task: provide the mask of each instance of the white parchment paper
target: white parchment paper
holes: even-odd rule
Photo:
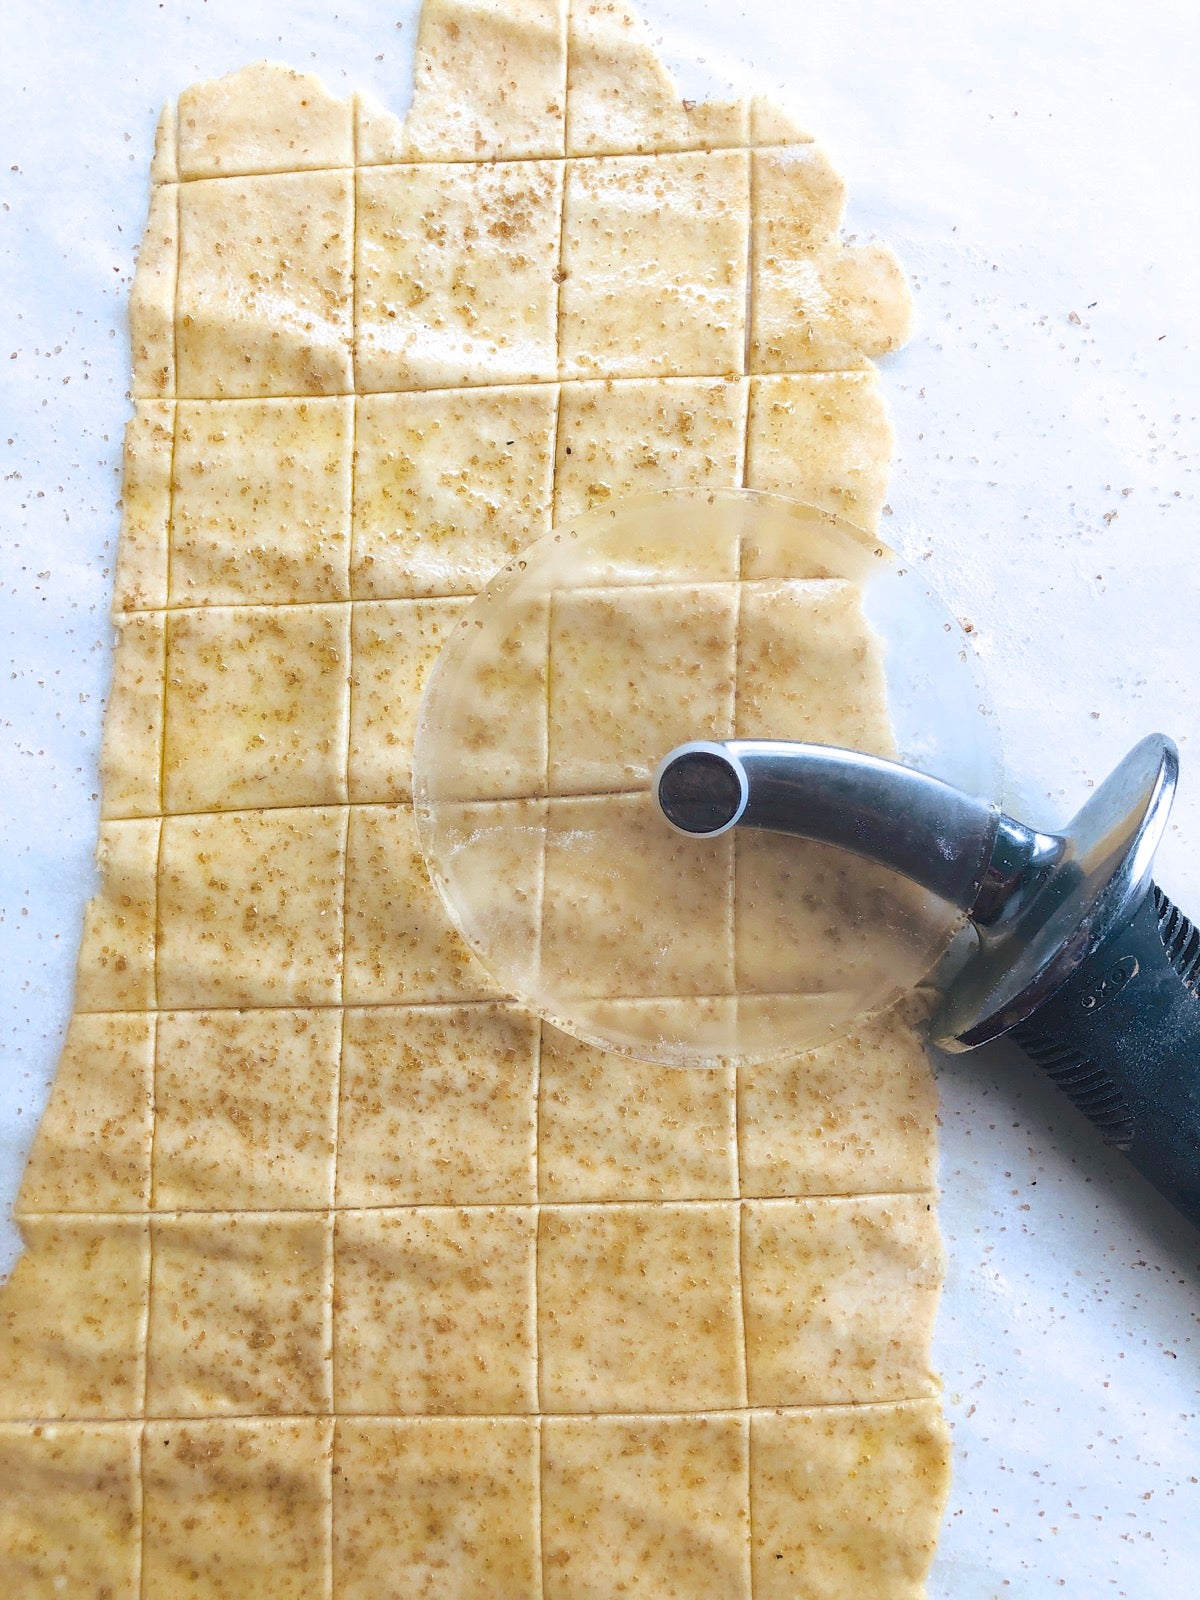
[[[1137,736],[1159,727],[1180,742],[1184,782],[1158,877],[1183,908],[1200,917],[1200,564],[1196,518],[1200,95],[1200,22],[1192,0],[841,0],[821,6],[774,0],[642,0],[688,92],[753,85],[781,95],[830,149],[850,180],[849,230],[888,238],[913,276],[920,325],[911,346],[883,368],[899,437],[886,537],[929,571],[954,613],[969,620],[989,676],[1014,809],[1034,823],[1061,824]],[[126,295],[145,210],[151,133],[159,105],[186,85],[267,55],[318,71],[336,92],[365,86],[399,111],[407,101],[416,4],[269,0],[9,0],[0,13],[0,586],[4,660],[0,712],[0,1210],[6,1218],[62,1040],[97,817],[99,725],[110,665],[109,599],[121,435],[127,412]],[[951,1259],[937,1345],[955,1437],[954,1493],[930,1589],[933,1600],[1042,1600],[1055,1595],[1192,1600],[1200,1588],[1200,1239],[1102,1146],[1063,1100],[1004,1050],[941,1065],[943,1222]]]

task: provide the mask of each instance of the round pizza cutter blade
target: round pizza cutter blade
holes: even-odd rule
[[[609,1049],[674,1065],[736,1064],[779,1056],[827,1041],[921,982],[965,922],[962,908],[894,869],[827,844],[741,829],[709,841],[683,837],[663,819],[653,780],[664,755],[685,740],[783,737],[868,750],[994,801],[1000,767],[973,654],[933,593],[881,543],[837,517],[774,496],[731,491],[656,495],[597,510],[535,544],[486,587],[442,650],[421,707],[413,762],[416,814],[424,855],[453,922],[502,988],[568,1032]]]
[[[533,546],[484,591],[443,650],[424,699],[415,746],[414,791],[421,842],[434,880],[458,929],[504,988],[565,1031],[610,1049],[680,1066],[751,1063],[823,1043],[923,981],[955,942],[959,959],[941,965],[931,1033],[943,1048],[963,1051],[1007,1034],[1190,1220],[1200,1224],[1200,933],[1151,880],[1153,858],[1167,821],[1179,764],[1174,744],[1154,734],[1135,747],[1062,833],[1041,833],[1000,810],[998,762],[973,657],[934,596],[879,543],[836,517],[772,497],[732,491],[651,497],[594,513]]]

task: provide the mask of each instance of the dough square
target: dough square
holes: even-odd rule
[[[175,101],[168,101],[162,108],[155,130],[153,150],[150,167],[150,180],[152,187],[165,183],[175,182],[178,178],[177,153],[177,107]]]
[[[825,149],[810,140],[784,141],[781,147],[756,149],[751,157],[754,204],[752,231],[755,295],[769,291],[789,267],[797,268],[838,244],[837,234],[844,218],[847,188]]]
[[[694,1411],[744,1406],[746,1400],[738,1261],[738,1209],[736,1204],[663,1204],[542,1207],[538,1243],[538,1312],[541,1403],[546,1412]]]
[[[224,607],[172,612],[168,618],[164,767],[165,806],[168,812],[239,810],[253,807],[329,805],[345,802],[350,688],[350,607],[346,606],[290,606]]]
[[[437,755],[436,766],[425,770],[428,801],[448,809],[453,802],[526,801],[546,794],[548,750],[547,714],[549,659],[550,605],[549,598],[536,594],[521,600],[504,599],[505,627],[494,635],[469,627],[454,640],[456,695],[452,700],[443,686],[437,705],[437,719],[427,721],[427,734]]]
[[[694,526],[688,500],[655,494],[652,505],[642,507],[653,514],[639,518],[636,539],[625,531],[612,538],[602,534],[588,552],[587,588],[604,589],[628,586],[666,586],[689,587],[712,583],[737,583],[742,576],[739,570],[744,516],[733,501],[728,502],[720,531],[707,538],[687,540],[685,530]],[[563,588],[583,588],[581,579],[568,573]],[[574,539],[580,536],[577,528],[555,537]],[[599,516],[594,519],[597,530],[606,520]],[[617,517],[617,507],[608,510],[608,518]]]
[[[743,584],[737,634],[737,674],[736,737],[740,739],[777,739],[824,743],[886,757],[895,755],[881,642],[864,617],[859,586],[847,581],[821,580]]]
[[[526,1600],[540,1592],[539,1477],[538,1427],[531,1418],[340,1418],[336,1424],[334,1480],[334,1591],[339,1600],[425,1600],[450,1592],[464,1600]]]
[[[635,794],[549,800],[541,949],[543,985],[552,993],[608,998],[719,995],[732,993],[731,885],[733,857],[729,834],[713,840],[685,839],[672,833],[648,791]]]
[[[350,172],[287,173],[274,175],[201,179],[181,185],[177,349],[179,394],[188,397],[306,396],[349,392],[353,388],[351,355],[354,212],[353,178]]]
[[[756,95],[750,99],[750,142],[753,146],[796,145],[812,142],[813,136],[797,120],[789,108],[777,106],[771,99]]]
[[[603,1042],[607,1053],[627,1052],[624,1058],[643,1062],[649,1053],[665,1052],[671,1060],[673,1072],[682,1067],[691,1073],[690,1061],[698,1052],[713,1062],[736,1057],[740,1052],[739,1013],[744,1001],[730,994],[717,996],[667,997],[655,999],[619,999],[591,998],[586,1005],[576,1004],[573,1014],[583,1035]],[[614,1040],[612,1051],[606,1048]]]
[[[0,1424],[0,1548],[3,1552],[7,1592],[11,1597],[133,1595],[137,1592],[141,1537],[139,1454],[140,1424]]]
[[[940,1284],[942,1253],[931,1193],[749,1202],[744,1206],[742,1263],[750,1404],[755,1406],[818,1405],[919,1398],[937,1393],[938,1383],[930,1368],[930,1343]]]
[[[351,809],[347,852],[345,1000],[346,1004],[427,1003],[503,998],[501,992],[451,924],[429,876],[418,841],[411,805],[357,806]]]
[[[540,799],[441,805],[437,820],[438,872],[464,927],[475,944],[487,953],[490,963],[487,981],[494,993],[498,985],[522,996],[535,992],[539,986],[540,930],[546,803]],[[473,974],[485,971],[472,955]],[[495,884],[505,884],[505,894],[496,895]]]
[[[161,775],[163,684],[165,672],[165,615],[161,612],[142,612],[114,616],[117,637],[112,678],[104,718],[100,762],[101,780],[101,813],[104,820],[157,817],[161,811]]]
[[[403,124],[401,147],[407,160],[487,161],[503,158],[560,156],[564,153],[565,95],[567,64],[565,0],[426,0],[420,15],[413,103]]]
[[[638,379],[564,383],[562,389],[555,471],[555,517],[560,523],[600,505],[639,494],[675,489],[730,488],[740,486],[748,388],[744,379]]]
[[[145,1532],[142,1600],[208,1600],[212,1595],[253,1597],[257,1600],[311,1600],[324,1594],[329,1563],[331,1420],[299,1418],[268,1420],[258,1418],[153,1422],[146,1426],[143,1467]]]
[[[627,1058],[582,1042],[546,1025],[542,1029],[538,1134],[538,1171],[542,1201],[613,1201],[678,1199],[731,1199],[737,1195],[734,1073],[724,1069],[680,1069]]]
[[[16,1212],[73,1212],[112,1213],[144,1210],[149,1202],[153,1106],[154,1014],[140,1013],[78,1013],[71,1018],[46,1111],[42,1117],[19,1192]]]
[[[356,163],[359,167],[378,165],[392,165],[405,161],[405,127],[406,117],[397,115],[380,102],[372,92],[359,90],[355,95]]]
[[[656,586],[567,591],[551,597],[548,791],[555,795],[615,792],[647,786],[662,759],[677,745],[693,739],[723,740],[733,735],[739,599],[737,585],[714,584],[694,587]]]
[[[776,1197],[931,1191],[936,1181],[936,1090],[920,1037],[893,1014],[860,1026],[838,1042],[794,1059],[747,1067],[738,1074],[741,1193],[750,1196]]]
[[[349,568],[353,397],[331,396],[318,398],[181,401],[177,411],[171,520],[170,587],[171,605],[278,604],[349,599]]]
[[[295,1414],[327,1412],[331,1407],[331,1230],[328,1215],[257,1215],[215,1212],[154,1217],[148,1348],[147,1409],[150,1415],[200,1417],[228,1414]]]
[[[282,1009],[165,1013],[159,1018],[155,1086],[154,1203],[156,1210],[313,1209],[332,1203],[337,1089],[342,1022],[337,1010]]]
[[[944,926],[944,907],[897,874],[836,847],[768,832],[735,829],[734,941],[736,981],[741,1005],[748,1007],[754,996],[776,998],[799,997],[805,1003],[792,1011],[798,1020],[821,1011],[822,998],[854,993],[881,1006],[898,997],[924,977],[932,934],[924,928],[924,918],[934,914]],[[770,1020],[748,1012],[738,1020],[749,1030]]]
[[[842,516],[860,528],[876,529],[885,496],[893,436],[875,369],[862,372],[837,372],[761,378],[751,380],[747,442],[747,487],[781,494]]]
[[[282,172],[353,166],[354,143],[351,101],[334,99],[314,74],[298,72],[273,62],[259,61],[223,78],[188,87],[179,95],[177,137],[179,174],[184,179],[224,175]]]
[[[675,83],[659,59],[644,17],[624,0],[579,0],[569,5],[568,153],[572,155],[633,151],[667,151],[747,144],[750,113],[746,102],[696,102],[682,99]]]
[[[357,174],[356,385],[361,392],[443,388],[465,384],[522,383],[556,378],[556,326],[563,173],[562,161],[498,161],[360,168]]]
[[[565,200],[560,321],[560,361],[562,377],[722,376],[742,373],[745,338],[748,213],[748,155],[741,150],[606,158],[568,162]]]
[[[152,1009],[155,1002],[156,871],[159,849],[160,822],[157,817],[143,820],[115,820],[100,823],[96,856],[100,879],[100,890],[85,906],[76,972],[74,1006],[78,1012]]]
[[[757,150],[752,157],[753,194],[750,363],[752,372],[842,371],[865,368],[869,357],[882,355],[902,344],[910,333],[910,296],[907,281],[892,251],[881,244],[845,247],[838,236],[845,200],[845,185],[820,147],[810,142],[779,149]]]
[[[536,1201],[538,1024],[529,1014],[508,1006],[474,1005],[424,1008],[382,1006],[346,1012],[342,1064],[337,1173],[337,1205],[357,1207],[376,1205],[526,1203]]]
[[[544,1424],[542,1518],[545,1559],[545,1600],[606,1600],[614,1594],[643,1594],[687,1600],[701,1596],[724,1600],[751,1600],[748,1429],[746,1417],[548,1418]]]
[[[337,1412],[379,1415],[460,1413],[485,1417],[537,1410],[535,1295],[536,1221],[532,1208],[339,1211],[336,1215],[335,1400]]]
[[[29,1216],[21,1224],[25,1249],[0,1292],[0,1400],[5,1418],[17,1419],[69,1417],[75,1419],[135,1417],[141,1413],[144,1381],[143,1351],[150,1254],[147,1219],[94,1216],[66,1217]]]
[[[553,383],[362,395],[358,401],[352,577],[355,598],[394,598],[475,593],[520,550],[550,531],[558,386]]]
[[[945,1498],[949,1443],[938,1401],[927,1400],[901,1404],[783,1412],[751,1416],[751,1502],[753,1510],[753,1575],[755,1600],[843,1600],[924,1600],[924,1580],[934,1553],[937,1522],[930,1503],[939,1511]]]
[[[836,989],[825,993],[808,992],[743,994],[736,1000],[739,1046],[746,1055],[764,1057],[779,1049],[779,1040],[786,1037],[807,1050],[823,1048],[840,1037],[844,1028],[848,1002]]]
[[[167,605],[168,531],[170,518],[175,402],[137,399],[124,435],[121,501],[122,523],[115,564],[113,592],[113,614],[159,608]]]
[[[470,604],[469,598],[427,600],[402,600],[355,603],[351,637],[351,668],[349,790],[352,803],[412,800],[413,741],[425,686],[442,647]]]
[[[311,808],[165,818],[160,869],[158,972],[158,1004],[164,1008],[201,1008],[217,1006],[306,1005],[335,1002],[341,998],[343,880],[347,814],[344,808]]]
[[[830,511],[790,500],[783,506],[763,507],[757,494],[742,501],[738,543],[739,577],[743,583],[780,584],[823,581],[838,582],[837,572],[844,572],[848,544],[857,544],[864,575],[869,582],[869,568],[878,547],[876,537]]]
[[[179,193],[177,184],[169,183],[151,188],[145,230],[138,248],[135,275],[130,289],[129,316],[132,393],[136,398],[171,397],[177,392],[175,314],[179,249]]]

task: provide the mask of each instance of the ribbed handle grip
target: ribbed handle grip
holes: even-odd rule
[[[1114,931],[1061,989],[1009,1035],[1097,1127],[1187,1219],[1200,1228],[1200,931],[1152,885],[1125,926]]]

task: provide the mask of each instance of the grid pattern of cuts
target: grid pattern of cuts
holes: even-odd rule
[[[421,27],[415,107],[405,125],[362,100],[335,101],[311,78],[265,66],[186,92],[164,118],[132,310],[135,381],[115,610],[119,641],[105,736],[100,892],[85,916],[74,1016],[18,1203],[26,1250],[0,1297],[0,1544],[11,1595],[475,1597],[917,1595],[944,1496],[945,1440],[928,1342],[941,1263],[933,1207],[933,1090],[914,1032],[894,1017],[817,1056],[738,1074],[637,1067],[544,1029],[494,990],[446,923],[418,856],[408,787],[413,711],[429,663],[472,592],[511,552],[584,506],[643,488],[703,484],[774,487],[870,523],[881,503],[890,438],[870,357],[903,337],[905,287],[886,251],[839,244],[840,187],[821,151],[769,107],[680,102],[625,6],[594,0],[429,0]]]

